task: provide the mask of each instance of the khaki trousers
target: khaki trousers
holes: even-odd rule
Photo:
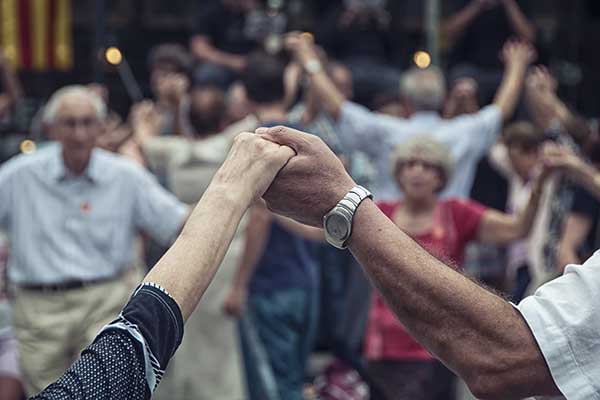
[[[18,341],[23,378],[28,396],[39,392],[62,375],[65,370],[78,358],[81,351],[90,344],[103,326],[115,319],[139,281],[139,275],[132,271],[113,281],[103,282],[82,288],[57,292],[42,292],[17,289],[13,312],[14,331]]]

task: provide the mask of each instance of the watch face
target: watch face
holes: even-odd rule
[[[349,231],[349,225],[347,220],[342,216],[337,214],[333,214],[326,219],[325,226],[326,230],[329,235],[333,238],[339,241],[343,241],[347,238]]]

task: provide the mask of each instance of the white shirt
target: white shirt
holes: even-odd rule
[[[403,143],[418,135],[428,135],[436,139],[448,147],[456,163],[455,171],[442,196],[451,197],[468,198],[478,162],[488,151],[496,141],[502,125],[502,115],[499,108],[494,105],[486,106],[477,113],[463,115],[450,119],[443,119],[437,112],[418,112],[408,119],[373,113],[366,108],[351,102],[345,102],[342,107],[337,129],[350,149],[364,151],[371,159],[377,171],[375,186],[372,190],[378,200],[396,200],[400,195],[396,182],[391,175],[390,156],[398,145]]]
[[[175,239],[188,213],[187,207],[159,185],[152,175],[126,158],[98,149],[94,149],[87,170],[80,176],[71,176],[64,167],[60,144],[52,144],[32,154],[16,156],[0,167],[0,228],[5,228],[9,236],[10,248],[8,266],[9,281],[19,284],[51,284],[74,280],[90,280],[113,277],[133,262],[134,241],[140,230],[150,234],[165,246]]]
[[[517,307],[527,322],[539,346],[557,386],[568,400],[600,400],[600,249],[582,265],[570,265],[566,267],[564,275],[543,285],[531,296],[524,299]]]

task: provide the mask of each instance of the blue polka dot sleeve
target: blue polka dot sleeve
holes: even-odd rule
[[[138,287],[117,319],[102,329],[93,343],[82,352],[80,357],[62,376],[33,399],[62,400],[87,399],[93,400],[148,399],[158,384],[170,359],[181,342],[183,335],[183,321],[179,307],[167,292],[158,285],[151,283],[144,283]]]

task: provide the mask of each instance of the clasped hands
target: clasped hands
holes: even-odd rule
[[[236,137],[227,158],[213,179],[213,184],[225,189],[246,208],[262,197],[271,211],[294,219],[307,225],[320,226],[324,215],[336,205],[355,184],[346,171],[342,163],[320,138],[300,131],[282,126],[269,128],[258,128],[255,133],[243,132]]]

